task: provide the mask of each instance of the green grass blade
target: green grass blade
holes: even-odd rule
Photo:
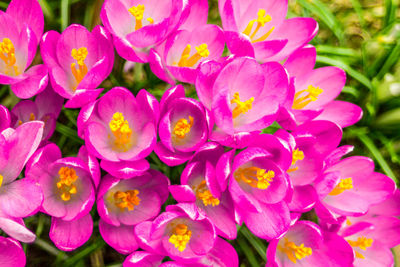
[[[236,240],[239,245],[239,246],[245,255],[251,267],[259,267],[260,265],[253,252],[246,242],[242,237],[238,237]]]
[[[240,231],[241,233],[248,241],[253,247],[255,250],[261,257],[265,262],[266,260],[266,251],[267,247],[266,246],[260,239],[256,237],[245,227],[241,227]]]
[[[398,4],[396,0],[385,0],[385,11],[384,22],[384,26],[386,26],[390,24],[396,19],[396,15]]]
[[[57,123],[56,127],[56,131],[72,140],[73,141],[80,144],[84,144],[84,141],[78,137],[77,132],[77,131],[70,128],[60,123]]]
[[[381,167],[385,173],[387,175],[391,178],[397,183],[398,183],[396,176],[384,158],[379,150],[375,145],[373,141],[364,133],[358,133],[357,135],[360,140],[368,149]]]
[[[61,31],[62,31],[68,27],[69,23],[69,0],[61,0]]]
[[[336,66],[341,68],[346,71],[348,75],[349,75],[358,81],[366,87],[372,91],[373,87],[371,82],[365,75],[354,69],[342,61],[334,59],[324,56],[317,56],[317,62],[320,63]]]

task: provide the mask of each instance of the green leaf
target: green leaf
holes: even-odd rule
[[[61,31],[65,30],[68,27],[69,23],[69,0],[61,0]]]
[[[266,254],[267,246],[258,238],[253,235],[247,228],[247,227],[244,226],[240,228],[240,232],[248,241],[253,247],[255,250],[261,257],[265,262],[266,260]]]
[[[72,129],[67,126],[64,125],[60,123],[57,123],[56,127],[56,131],[72,140],[73,141],[80,144],[84,144],[84,141],[78,137],[77,132],[77,130]]]

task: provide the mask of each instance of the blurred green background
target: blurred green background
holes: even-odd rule
[[[399,0],[289,0],[289,10],[288,17],[313,17],[318,21],[320,29],[318,35],[310,42],[318,49],[317,66],[335,65],[345,70],[348,77],[346,85],[339,98],[360,105],[364,112],[363,119],[356,125],[345,129],[342,144],[350,144],[356,146],[353,154],[369,156],[376,162],[376,170],[384,173],[396,181],[400,174],[400,26]],[[73,252],[67,253],[58,251],[48,238],[50,218],[41,213],[25,220],[28,227],[37,234],[37,239],[33,245],[24,245],[28,260],[28,266],[119,266],[125,258],[104,243],[98,231],[97,222],[91,239],[82,247]],[[94,26],[100,24],[99,14],[103,0],[39,0],[45,15],[45,31],[50,30],[63,31],[69,24],[76,23],[84,25],[91,30]],[[159,98],[168,86],[152,74],[148,66],[143,64],[125,65],[125,61],[117,55],[112,75],[101,85],[107,89],[117,85],[127,87],[135,93],[141,88],[145,88]],[[76,119],[79,111],[63,109],[54,135],[51,140],[59,145],[65,156],[74,156],[83,142],[76,134]],[[240,227],[237,240],[232,242],[239,254],[241,266],[265,266],[265,258],[266,242],[256,238],[244,227]],[[152,167],[162,170],[174,181],[178,181],[182,167],[170,168],[161,165],[154,154],[150,157]],[[18,100],[6,86],[0,86],[0,103],[11,109]],[[219,17],[217,0],[210,0],[209,23],[221,25]],[[5,10],[9,2],[1,0],[0,9]],[[187,86],[188,93],[194,97],[194,87]],[[94,219],[99,220],[94,208],[92,212]],[[38,63],[42,60],[38,57],[34,60]],[[173,203],[171,199],[167,203]]]

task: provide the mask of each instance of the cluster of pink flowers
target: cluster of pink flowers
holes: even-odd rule
[[[33,242],[36,236],[24,226],[23,218],[41,212],[51,216],[50,238],[59,250],[70,251],[84,245],[93,232],[92,206],[96,205],[100,217],[99,230],[105,242],[122,254],[128,255],[123,266],[239,266],[239,259],[234,248],[227,240],[236,239],[238,226],[244,224],[256,236],[269,242],[266,254],[268,266],[393,266],[393,257],[390,249],[400,243],[400,193],[392,179],[374,171],[373,160],[360,156],[344,157],[354,149],[348,145],[340,146],[343,128],[355,124],[362,116],[361,108],[351,103],[335,100],[345,85],[346,76],[343,70],[335,67],[315,68],[316,49],[307,43],[317,34],[318,24],[311,18],[286,18],[288,0],[218,0],[223,27],[207,24],[208,0],[105,0],[101,13],[102,26],[96,26],[91,32],[81,25],[71,25],[61,33],[50,31],[43,35],[44,19],[38,0],[12,0],[6,12],[0,12],[0,84],[9,84],[17,97],[24,99],[36,96],[34,100],[22,100],[11,111],[0,105],[0,229],[10,237],[0,237],[0,266],[25,266],[26,258],[19,242]],[[171,85],[159,101],[143,88],[135,97],[127,88],[115,87],[99,97],[103,90],[97,87],[111,74],[114,62],[114,47],[120,56],[128,61],[149,64],[154,74]],[[67,108],[80,108],[76,131],[85,143],[74,157],[63,157],[58,146],[48,141],[52,135],[63,104]],[[148,156],[154,151],[163,164],[170,166],[184,165],[179,184],[172,184],[165,174],[150,167]],[[198,99],[188,98],[183,87],[178,81],[195,85]],[[44,64],[28,68],[35,56],[38,45]],[[262,131],[276,121],[282,127],[271,135]],[[162,206],[171,194],[178,204]]]

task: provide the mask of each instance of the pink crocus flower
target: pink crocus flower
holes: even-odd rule
[[[96,99],[103,89],[96,89],[101,83],[111,72],[114,60],[114,51],[109,34],[100,26],[96,26],[91,33],[84,27],[73,23],[60,34],[54,31],[49,31],[43,36],[41,46],[41,54],[44,62],[49,67],[52,86],[57,93],[68,100],[65,106],[69,108],[78,108]]]
[[[230,164],[229,185],[229,191],[235,204],[235,210],[239,215],[251,232],[257,236],[269,240],[275,238],[283,233],[288,229],[290,222],[290,214],[286,199],[291,194],[289,181],[287,175],[278,164],[274,162],[274,157],[265,149],[257,147],[249,147],[236,155],[235,158],[231,153],[233,160]],[[223,156],[221,158],[222,163],[226,160]],[[221,162],[217,166],[221,166]]]
[[[159,113],[158,101],[150,94],[142,89],[135,98],[131,92],[124,88],[117,87],[112,89],[99,99],[82,109],[78,118],[78,133],[85,138],[85,142],[89,153],[101,159],[101,167],[115,177],[124,178],[129,178],[141,174],[149,168],[149,163],[144,158],[149,155],[152,151],[156,142],[156,129]]]
[[[210,60],[218,60],[222,55],[224,48],[225,42],[222,30],[218,26],[207,24],[195,28],[192,31],[183,29],[175,32],[158,48],[152,49],[150,53],[149,60],[150,66],[153,72],[161,79],[173,84],[174,84],[173,79],[183,82],[194,84],[199,70],[200,63]]]
[[[198,213],[195,205],[183,203],[171,206],[167,206],[166,211],[162,213],[152,222],[149,221],[138,224],[135,228],[135,233],[138,239],[141,248],[153,253],[168,256],[174,260],[192,262],[208,253],[214,246],[216,235],[214,226],[208,218]]]
[[[218,4],[227,44],[230,51],[237,56],[246,56],[255,57],[259,62],[274,61],[279,61],[287,57],[293,52],[307,43],[315,36],[318,30],[318,24],[313,18],[295,18],[285,19],[287,12],[288,0],[274,0],[270,1],[256,0],[251,1],[243,0],[221,0]]]
[[[11,117],[10,112],[5,106],[1,105],[0,106],[0,132],[7,128],[9,128],[11,123]]]
[[[182,164],[191,158],[196,150],[205,143],[208,139],[210,124],[210,119],[205,109],[202,104],[190,98],[186,98],[184,88],[181,84],[166,91],[163,96],[160,105],[160,120],[158,128],[160,139],[155,148],[155,152],[164,163],[170,166]]]
[[[335,223],[337,215],[354,216],[359,216],[365,214],[372,205],[377,204],[392,196],[395,190],[395,184],[392,179],[380,173],[374,172],[374,163],[370,158],[359,156],[353,156],[339,161],[327,167],[322,176],[314,183],[319,197],[319,201],[316,206],[316,211],[319,217],[328,222]]]
[[[0,238],[0,265],[4,267],[24,267],[26,263],[26,257],[23,249],[19,242],[11,238],[1,237]]]
[[[386,216],[380,216],[372,217],[367,215],[358,218],[348,217],[344,224],[346,226],[338,232],[343,236],[353,249],[355,255],[354,262],[354,266],[358,267],[365,266],[374,266],[378,267],[393,266],[394,263],[393,254],[390,249],[400,244],[400,221],[398,218]]]
[[[280,237],[271,241],[267,250],[267,262],[266,266],[271,267],[310,266],[322,266],[329,264],[328,266],[337,267],[352,266],[353,258],[353,253],[349,244],[341,237],[334,233],[324,232],[314,223],[309,221],[299,221],[290,227],[287,233]]]
[[[362,116],[362,111],[360,107],[354,104],[344,101],[334,100],[339,94],[345,84],[346,78],[345,72],[340,68],[328,66],[314,69],[316,58],[316,50],[312,45],[307,45],[292,54],[284,64],[284,66],[293,80],[289,90],[289,96],[280,112],[278,122],[286,128],[292,130],[294,126],[313,119],[318,120],[328,120],[336,123],[342,127],[346,127],[354,124],[360,120]]]
[[[281,129],[277,131],[274,135],[288,147],[290,148],[291,159],[290,166],[286,171],[290,178],[291,183],[293,186],[293,195],[289,205],[291,211],[296,212],[304,212],[310,210],[318,200],[318,196],[312,183],[322,174],[325,158],[336,149],[340,142],[342,137],[342,131],[340,127],[329,121],[311,121],[295,128],[291,134]]]
[[[56,94],[49,85],[44,91],[40,93],[36,96],[35,101],[28,100],[24,100],[17,103],[11,111],[13,117],[12,124],[15,127],[17,127],[23,123],[34,120],[44,121],[44,130],[43,134],[42,141],[47,140],[51,137],[55,129],[56,125],[56,121],[61,111],[63,103],[63,98]]]
[[[137,62],[148,62],[148,52],[150,48],[165,40],[170,33],[183,22],[187,15],[187,3],[181,0],[169,0],[160,2],[156,0],[141,1],[123,0],[106,0],[103,5],[100,17],[107,30],[113,35],[113,39],[114,45],[119,55],[127,60]]]
[[[210,142],[199,148],[194,157],[187,165],[183,171],[181,177],[181,185],[171,185],[169,189],[175,199],[179,202],[196,204],[200,212],[208,217],[214,224],[218,234],[225,238],[232,239],[236,238],[237,233],[233,200],[226,187],[221,190],[216,171],[217,160],[223,153],[223,147],[216,143]]]
[[[95,200],[95,190],[94,185],[93,170],[89,169],[87,157],[82,156],[84,153],[77,154],[83,158],[75,157],[62,158],[60,149],[54,144],[50,143],[37,151],[32,157],[26,168],[27,175],[31,177],[35,177],[43,191],[44,199],[41,210],[52,217],[50,233],[50,238],[59,249],[67,251],[73,250],[85,243],[90,237],[93,226],[93,221],[89,213]]]
[[[154,218],[160,213],[161,207],[168,197],[168,189],[169,181],[167,177],[158,171],[150,169],[141,175],[130,179],[120,179],[107,175],[102,178],[97,197],[97,209],[101,219],[99,226],[100,232],[104,240],[112,247],[122,254],[129,254],[136,250],[138,247],[134,233],[134,225]]]
[[[7,8],[6,12],[1,12],[0,17],[0,30],[2,38],[0,41],[0,84],[11,84],[11,88],[17,97],[22,98],[30,98],[46,88],[48,81],[48,71],[46,66],[42,64],[34,66],[29,69],[27,69],[31,64],[36,54],[37,46],[43,33],[44,19],[42,10],[37,0],[12,0]]]
[[[123,263],[123,267],[139,267],[143,266],[150,267],[159,267],[164,257],[163,255],[156,254],[145,251],[135,251],[126,258]]]
[[[43,131],[43,122],[35,121],[31,121],[23,124],[16,129],[8,128],[4,130],[0,133],[0,210],[9,216],[18,218],[32,215],[37,212],[43,200],[43,193],[38,183],[27,175],[27,178],[17,179],[28,160],[38,147],[42,137]]]
[[[212,134],[211,139],[219,142],[224,145],[234,147],[239,147],[241,138],[250,132],[254,132],[258,133],[264,128],[270,125],[276,119],[280,105],[286,100],[288,83],[288,77],[286,72],[282,66],[276,62],[271,62],[260,65],[255,59],[246,57],[234,59],[223,67],[217,75],[213,75],[214,80],[202,75],[201,79],[207,79],[204,83],[199,82],[202,86],[196,88],[201,101],[211,112],[215,121],[215,126]]]

